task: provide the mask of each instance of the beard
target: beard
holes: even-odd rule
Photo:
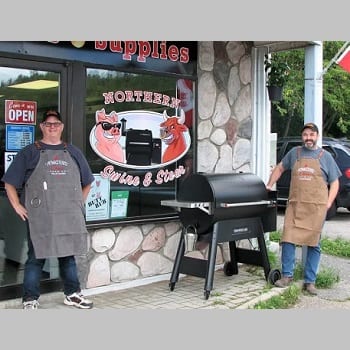
[[[316,146],[316,141],[310,140],[305,140],[304,145],[306,148],[310,149],[314,149]]]

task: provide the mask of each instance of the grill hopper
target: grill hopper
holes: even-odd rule
[[[234,174],[193,174],[183,181],[180,186],[177,197],[178,203],[185,202],[193,203],[191,208],[182,207],[179,214],[181,222],[185,227],[190,226],[196,227],[198,234],[206,233],[211,230],[212,226],[216,221],[239,218],[262,216],[262,222],[265,232],[275,231],[276,227],[276,219],[275,204],[271,205],[270,197],[274,194],[267,191],[264,183],[258,176],[248,173],[236,173]]]

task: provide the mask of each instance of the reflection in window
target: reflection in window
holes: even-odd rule
[[[37,109],[36,113],[38,117],[48,108],[57,108],[59,101],[59,95],[58,91],[59,81],[59,74],[57,73],[44,71],[5,67],[0,67],[0,153],[0,179],[5,171],[5,161],[6,143],[5,104],[5,100],[26,101],[32,101],[36,103]],[[34,140],[40,136],[40,130],[35,125],[35,131]],[[3,188],[3,183],[0,183],[1,188]]]

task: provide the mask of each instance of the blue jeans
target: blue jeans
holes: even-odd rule
[[[46,259],[36,259],[32,242],[28,233],[28,256],[25,264],[23,286],[23,294],[22,301],[34,300],[38,300],[40,296],[40,283],[43,267]],[[60,278],[62,279],[63,285],[63,290],[65,295],[69,295],[75,292],[80,292],[80,286],[75,259],[74,256],[58,257]]]
[[[304,283],[315,283],[319,265],[321,252],[320,245],[320,241],[317,246],[313,247],[311,246],[307,246],[307,251],[305,264],[304,269]],[[282,242],[282,253],[281,257],[282,263],[282,275],[286,277],[293,277],[295,266],[295,253],[296,245],[288,242]]]

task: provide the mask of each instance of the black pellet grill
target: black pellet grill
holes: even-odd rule
[[[277,213],[277,191],[267,191],[265,185],[259,177],[250,173],[235,173],[233,174],[195,174],[191,175],[180,183],[176,200],[162,200],[162,205],[175,207],[179,211],[179,215],[183,228],[176,255],[169,285],[171,291],[173,291],[180,273],[205,278],[204,297],[208,299],[213,286],[217,247],[217,243],[229,242],[230,261],[224,263],[224,272],[228,277],[238,273],[238,263],[244,263],[252,265],[263,266],[265,278],[273,284],[280,276],[279,270],[271,270],[265,242],[264,232],[276,231]],[[192,238],[195,234],[195,241],[204,241],[209,243],[208,259],[199,259],[184,255],[188,250],[187,244],[188,236]],[[240,248],[235,245],[237,240],[257,238],[258,249],[252,249]]]
[[[127,164],[142,165],[150,165],[152,160],[152,152],[153,146],[152,131],[148,130],[130,129],[126,131],[126,160]]]

